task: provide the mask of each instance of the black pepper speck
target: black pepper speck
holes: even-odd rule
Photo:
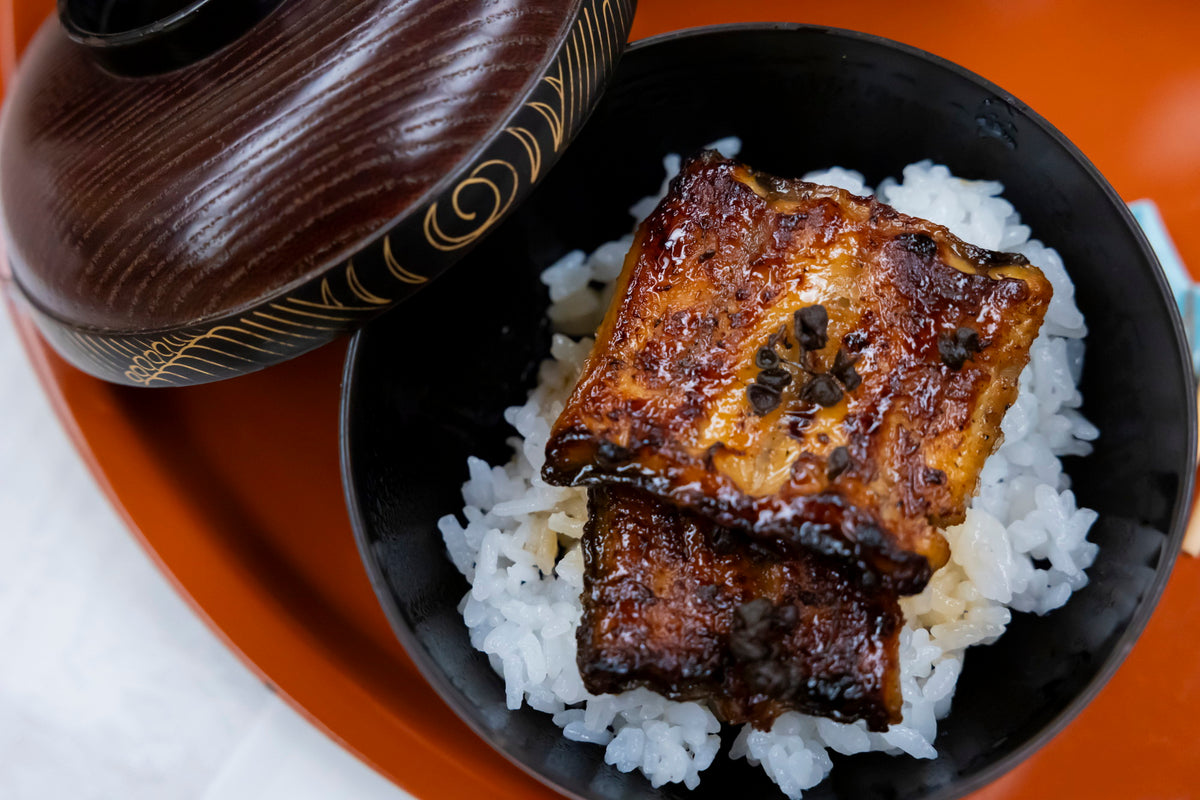
[[[839,446],[831,451],[827,461],[827,478],[831,481],[835,479],[845,471],[850,465],[850,457],[848,449],[844,446]]]
[[[803,308],[793,313],[793,321],[794,333],[802,348],[810,351],[819,350],[825,347],[828,340],[828,313],[824,306],[819,304]]]
[[[990,342],[981,341],[976,331],[972,328],[963,326],[952,332],[942,332],[938,338],[938,352],[942,363],[954,370],[960,370],[966,361],[979,352]]]
[[[756,376],[756,382],[774,389],[779,390],[791,383],[792,379],[792,374],[782,367],[778,366],[769,369],[765,369]]]
[[[777,390],[761,384],[756,383],[747,386],[747,395],[754,412],[760,416],[766,415],[779,406],[781,398]]]
[[[835,357],[833,366],[830,371],[843,385],[847,391],[854,391],[862,382],[861,377],[855,368],[857,358],[851,355],[843,348],[839,348]]]
[[[767,346],[763,346],[758,349],[755,356],[755,365],[760,369],[768,369],[779,366],[780,358],[777,352],[771,347]]]
[[[802,399],[816,403],[824,407],[831,407],[840,402],[843,396],[843,392],[834,378],[827,374],[822,374],[814,376],[801,392]]]

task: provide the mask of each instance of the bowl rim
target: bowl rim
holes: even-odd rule
[[[627,46],[626,54],[686,39],[743,34],[782,33],[823,34],[872,44],[922,60],[947,70],[1000,97],[1050,137],[1083,170],[1115,208],[1149,265],[1160,299],[1167,308],[1179,365],[1192,398],[1197,395],[1197,377],[1193,370],[1185,330],[1162,266],[1130,209],[1099,170],[1076,145],[1038,112],[1003,88],[959,64],[919,48],[881,36],[838,27],[788,22],[740,22],[687,28],[638,40]],[[349,344],[343,373],[339,423],[339,454],[344,495],[356,543],[371,584],[397,638],[424,677],[450,709],[488,745],[521,770],[563,796],[577,800],[590,800],[561,786],[491,741],[491,734],[459,710],[458,693],[430,657],[396,605],[380,562],[373,553],[357,490],[349,444],[354,423],[352,413],[357,404],[359,351],[370,326],[355,333]],[[951,791],[934,791],[927,800],[954,800],[996,781],[1054,738],[1089,704],[1123,664],[1153,614],[1170,577],[1184,537],[1196,476],[1195,469],[1189,470],[1178,492],[1156,573],[1107,658],[1084,688],[1038,731],[1005,756],[957,782]],[[1197,403],[1185,403],[1188,464],[1197,464]]]

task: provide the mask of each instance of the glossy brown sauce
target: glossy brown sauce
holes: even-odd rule
[[[589,518],[583,540],[585,569],[582,622],[577,630],[579,667],[588,691],[605,694],[643,685],[674,699],[709,699],[723,720],[766,728],[780,714],[791,709],[845,721],[864,719],[874,731],[900,720],[898,634],[903,622],[895,594],[877,581],[869,585],[842,561],[807,553],[783,559],[757,546],[753,540],[631,487],[600,486],[589,489]]]
[[[918,592],[949,552],[936,527],[961,521],[984,460],[998,442],[1000,421],[1011,401],[1052,292],[1043,275],[1019,256],[981,250],[958,240],[942,227],[834,188],[762,176],[709,152],[689,161],[658,208],[641,227],[583,375],[551,434],[543,476],[556,484],[620,483],[637,486],[728,527],[744,530],[781,554],[812,549],[852,561],[880,575],[900,593]],[[780,390],[780,402],[770,413],[758,413],[747,392],[757,379],[756,352],[783,330],[779,353],[809,370]],[[828,407],[813,401],[804,381],[833,370],[839,349],[853,360],[860,382]],[[789,330],[796,312],[820,304],[828,315],[826,345],[804,352]],[[967,326],[984,345],[959,363],[944,360],[945,337]],[[833,451],[839,451],[839,470],[828,467]]]

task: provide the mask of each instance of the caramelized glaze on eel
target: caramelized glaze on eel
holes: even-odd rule
[[[758,547],[754,541],[634,488],[612,485],[589,489],[589,519],[583,536],[585,583],[582,620],[577,630],[578,661],[586,688],[595,695],[645,686],[676,700],[709,699],[722,719],[767,728],[779,714],[792,709],[845,721],[865,719],[873,731],[900,720],[898,637],[903,621],[894,592],[865,582],[849,564],[808,552],[786,560]]]
[[[754,540],[781,558],[803,558],[813,552],[851,563],[900,594],[918,592],[948,557],[948,545],[936,528],[961,521],[985,460],[999,441],[1001,417],[1016,397],[1017,381],[1052,294],[1048,280],[1020,256],[988,251],[964,243],[939,225],[900,214],[889,206],[830,187],[765,176],[709,151],[688,161],[660,205],[641,226],[579,382],[550,434],[543,477],[556,485],[631,485]]]

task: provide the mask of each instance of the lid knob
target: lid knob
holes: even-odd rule
[[[237,39],[272,11],[282,0],[58,0],[59,19],[69,38],[89,51],[105,68],[120,75],[137,76],[167,72],[198,61]]]

